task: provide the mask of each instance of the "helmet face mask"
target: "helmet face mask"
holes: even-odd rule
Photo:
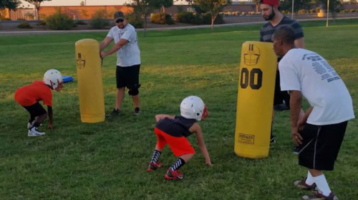
[[[207,108],[204,103],[199,97],[195,96],[188,96],[181,102],[180,109],[181,116],[186,118],[189,119],[194,119],[198,121],[204,120],[208,115]]]
[[[63,87],[63,82],[61,73],[58,70],[52,69],[49,70],[45,72],[43,82],[47,85],[53,90],[60,91]]]

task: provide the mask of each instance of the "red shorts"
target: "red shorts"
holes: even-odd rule
[[[187,138],[183,136],[181,137],[175,137],[168,134],[164,132],[157,128],[155,128],[154,131],[157,137],[157,145],[160,149],[164,148],[166,144],[168,144],[174,155],[178,157],[179,156],[187,154],[194,154],[195,152],[194,148],[191,145]]]

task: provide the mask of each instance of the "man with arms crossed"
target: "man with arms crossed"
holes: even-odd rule
[[[301,26],[298,22],[283,15],[278,9],[279,5],[279,0],[261,0],[260,8],[262,13],[263,18],[268,22],[261,28],[260,33],[260,42],[272,42],[272,36],[275,30],[282,26],[290,26],[294,30],[295,34],[295,39],[294,43],[296,47],[300,48],[304,48],[304,36],[303,31]],[[285,110],[289,110],[289,106],[290,96],[285,92],[281,92],[280,87],[280,79],[279,72],[277,69],[276,78],[274,98],[274,110],[280,111]],[[271,131],[271,143],[275,143],[275,139]],[[300,150],[296,147],[293,152],[296,154]],[[300,115],[303,116],[303,110]],[[282,58],[278,57],[278,61]],[[274,118],[274,113],[273,114],[273,120]],[[282,102],[285,101],[285,103]]]

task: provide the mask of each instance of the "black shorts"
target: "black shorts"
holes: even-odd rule
[[[285,100],[285,103],[288,108],[289,106],[290,96],[287,91],[281,91],[280,82],[280,75],[279,70],[277,70],[275,83],[274,100],[274,106],[277,105],[283,104]]]
[[[30,106],[22,106],[30,113],[31,117],[36,117],[47,113],[45,109],[39,104],[39,102],[36,103]]]
[[[348,122],[346,121],[341,123],[329,125],[320,126],[308,124],[306,125],[301,133],[303,139],[302,144],[298,147],[302,149],[301,150],[298,157],[299,165],[303,166],[309,169],[324,170],[330,171],[334,169],[334,164],[337,158],[346,130]]]
[[[117,66],[116,71],[116,78],[117,88],[121,88],[126,87],[129,89],[135,89],[139,88],[139,79],[140,65],[132,65],[134,66],[127,67],[123,67]]]

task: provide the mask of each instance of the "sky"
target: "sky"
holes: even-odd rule
[[[79,6],[82,1],[86,1],[86,4],[89,5],[123,5],[124,3],[128,3],[132,0],[52,0],[50,1],[46,1],[41,4],[41,6],[64,6],[68,5],[75,6]],[[28,7],[29,3],[28,3],[23,0],[21,0],[23,6]],[[30,7],[34,7],[32,6],[30,4]]]

